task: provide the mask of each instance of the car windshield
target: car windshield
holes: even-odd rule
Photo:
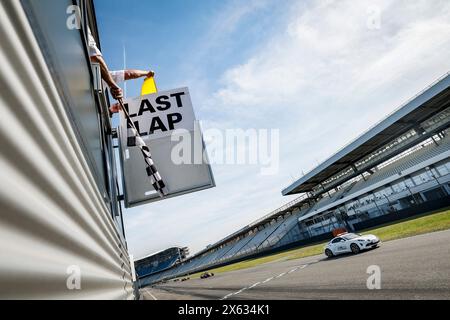
[[[345,239],[345,240],[349,240],[354,239],[359,237],[359,235],[357,234],[356,234],[351,233],[347,234],[344,236],[341,237]]]

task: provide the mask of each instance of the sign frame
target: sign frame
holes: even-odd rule
[[[158,194],[150,195],[146,200],[135,201],[130,198],[131,191],[127,187],[127,181],[125,177],[125,157],[124,152],[128,147],[124,143],[126,144],[126,137],[123,137],[122,129],[122,119],[117,131],[118,145],[118,149],[121,167],[121,181],[124,199],[125,208],[131,208],[167,199],[173,198],[187,194],[205,190],[207,189],[214,188],[216,185],[205,143],[199,126],[195,122],[194,127],[198,128],[201,140],[202,153],[203,157],[203,163],[200,165],[204,165],[207,167],[208,183],[199,184],[195,186],[182,190],[171,192],[163,197],[161,198]],[[147,96],[155,96],[167,94],[167,92],[184,90],[188,95],[190,100],[190,96],[188,88],[180,88],[167,91],[158,92]],[[149,145],[151,154],[153,153],[152,148],[149,144],[149,140],[144,137],[144,141]],[[170,135],[165,137],[157,138],[154,140],[171,139]],[[195,112],[193,111],[194,122],[196,121]],[[160,170],[157,162],[155,162],[156,167]],[[165,179],[163,174],[162,176],[163,180]],[[143,162],[142,158],[138,159]],[[193,130],[188,132],[193,133]]]

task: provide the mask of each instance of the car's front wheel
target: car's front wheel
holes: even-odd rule
[[[357,244],[353,243],[350,247],[353,254],[358,254],[360,252],[360,248]]]
[[[325,255],[329,258],[333,257],[334,256],[333,252],[329,249],[326,249],[325,251]]]

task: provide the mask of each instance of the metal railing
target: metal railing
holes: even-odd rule
[[[270,218],[278,214],[279,213],[284,211],[301,202],[309,198],[310,197],[306,194],[302,194],[302,195],[293,200],[278,208],[268,214],[257,220],[249,225],[251,227],[255,226],[261,222]]]

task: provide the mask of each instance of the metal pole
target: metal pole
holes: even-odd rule
[[[384,213],[378,205],[377,202],[377,198],[375,194],[374,195],[374,203],[380,213],[383,215]]]
[[[430,173],[432,177],[437,183],[442,191],[446,194],[447,194],[446,190],[445,189],[439,181],[435,175],[432,171],[430,167],[426,167],[426,170]]]
[[[418,204],[416,199],[415,199],[414,195],[409,187],[409,186],[406,185],[406,187],[409,192],[410,193],[415,205],[416,205]]]

